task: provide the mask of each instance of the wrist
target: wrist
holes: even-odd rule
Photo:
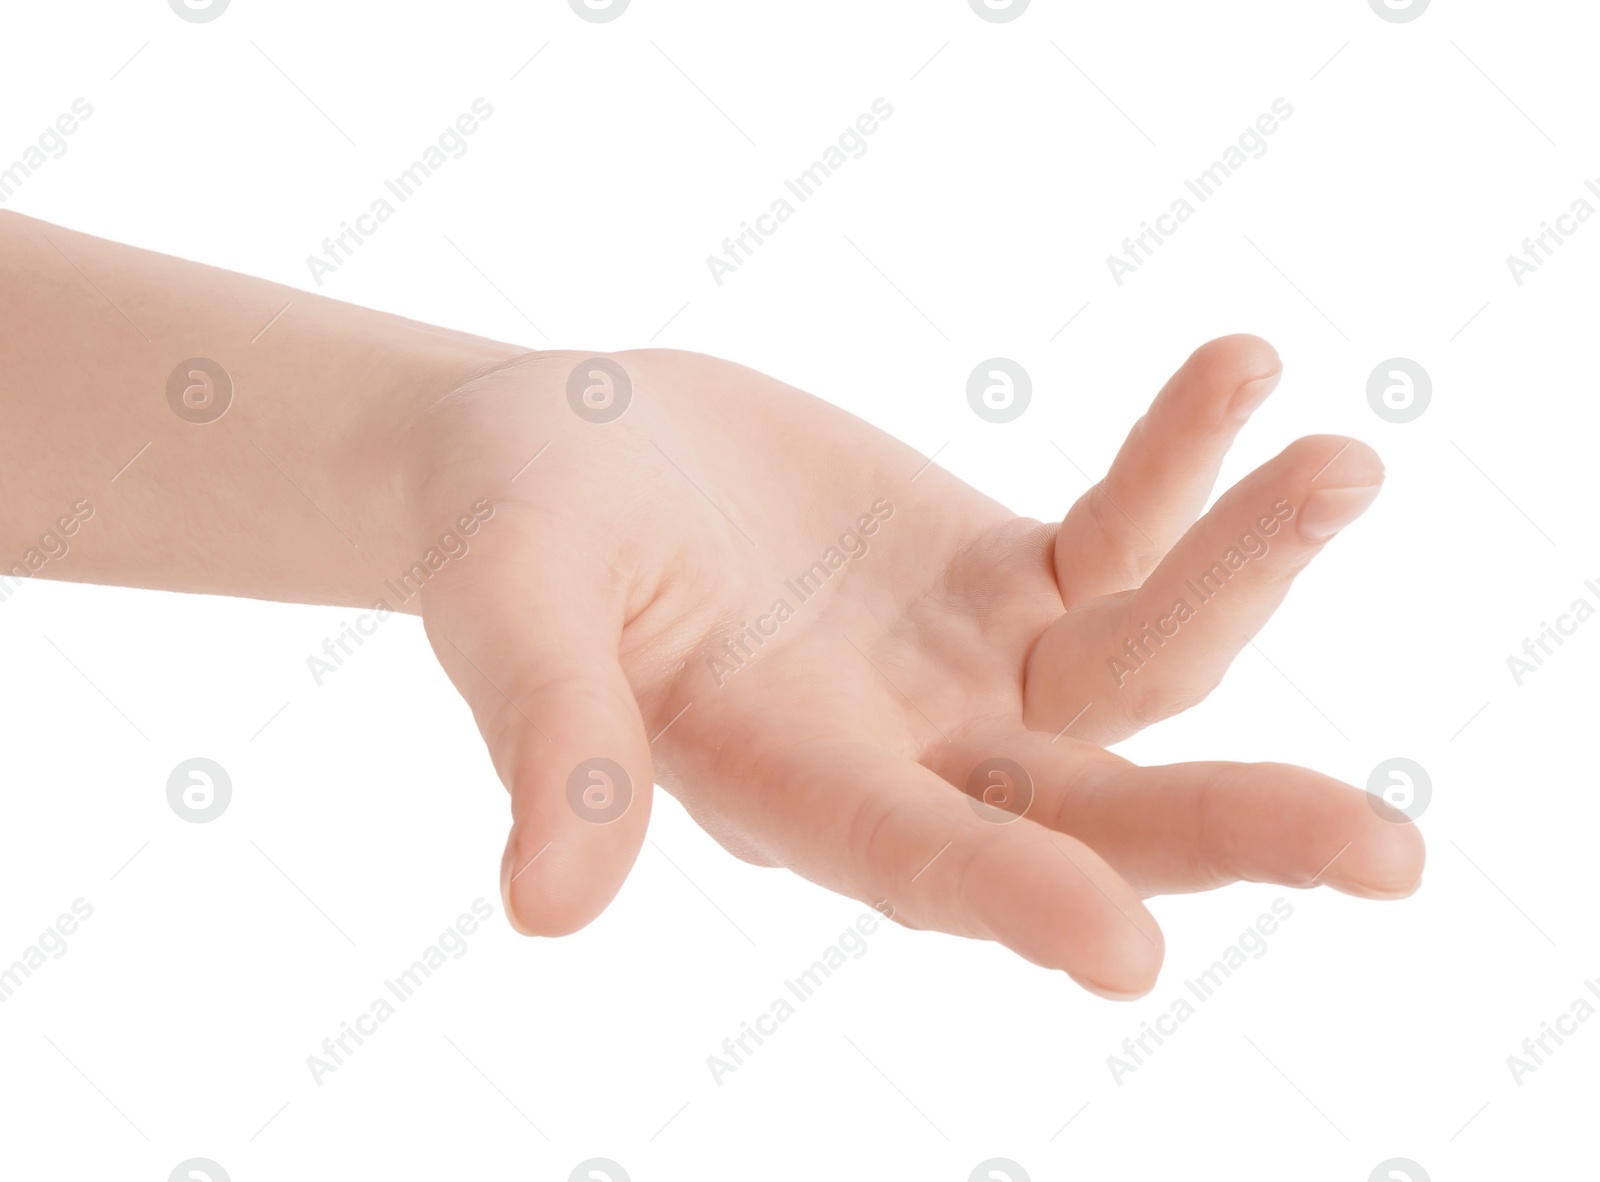
[[[483,516],[495,490],[480,477],[472,483],[473,495],[467,499],[438,496],[440,476],[453,466],[476,472],[481,461],[467,450],[456,456],[453,408],[470,399],[478,386],[531,355],[521,348],[403,322],[400,334],[372,341],[370,380],[362,383],[344,429],[328,438],[319,465],[338,475],[337,500],[353,525],[349,532],[362,558],[355,572],[357,582],[344,597],[357,606],[383,605],[388,610],[419,613],[418,581],[441,553],[448,554],[451,535],[477,527],[465,519]]]

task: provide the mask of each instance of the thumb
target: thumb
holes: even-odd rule
[[[443,667],[472,710],[498,773],[510,792],[513,822],[500,869],[502,899],[514,928],[528,935],[565,935],[587,925],[611,902],[637,857],[648,825],[653,760],[636,700],[618,661],[622,608],[611,589],[540,558],[555,551],[521,538],[509,549],[503,532],[493,549],[476,549],[466,565],[440,572],[423,591],[422,611],[427,634]]]

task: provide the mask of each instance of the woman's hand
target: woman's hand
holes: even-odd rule
[[[673,792],[711,834],[741,859],[786,867],[916,926],[995,940],[1105,996],[1132,997],[1150,990],[1162,958],[1162,935],[1140,898],[1246,880],[1330,886],[1362,897],[1403,897],[1419,884],[1423,843],[1411,824],[1378,816],[1365,792],[1293,765],[1202,763],[1140,769],[1104,747],[1203,699],[1282,599],[1294,575],[1377,495],[1383,467],[1364,444],[1334,436],[1301,439],[1239,483],[1196,523],[1233,435],[1278,381],[1279,359],[1263,340],[1237,335],[1202,346],[1172,379],[1133,430],[1108,475],[1056,525],[1019,518],[876,429],[779,381],[711,357],[668,351],[526,354],[431,404],[404,445],[407,510],[420,546],[481,500],[495,506],[466,559],[443,567],[421,592],[422,613],[436,653],[471,706],[512,799],[513,824],[501,871],[508,913],[526,933],[565,934],[591,921],[612,899],[641,848],[654,780]]]

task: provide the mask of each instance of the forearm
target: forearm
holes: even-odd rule
[[[385,581],[416,558],[417,541],[404,512],[404,453],[422,409],[472,376],[519,355],[520,349],[314,296],[294,289],[95,238],[6,212],[0,219],[0,570],[8,590],[20,575],[316,603],[370,605]],[[195,358],[214,362],[215,369],[183,365]]]

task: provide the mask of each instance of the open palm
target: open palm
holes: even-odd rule
[[[1253,879],[1394,898],[1415,890],[1424,856],[1416,829],[1369,806],[1366,793],[1301,767],[1200,762],[1140,769],[1104,747],[1203,699],[1325,541],[1371,503],[1383,471],[1371,449],[1342,437],[1303,438],[1237,484],[1198,521],[1232,436],[1276,383],[1280,362],[1266,342],[1243,336],[1212,341],[1188,359],[1133,430],[1107,477],[1055,525],[1019,518],[878,430],[774,379],[717,359],[670,351],[528,354],[442,399],[417,428],[403,495],[422,539],[483,498],[496,507],[470,551],[426,586],[422,612],[435,652],[470,704],[512,798],[513,824],[501,872],[508,913],[524,932],[560,935],[590,922],[613,898],[643,842],[653,781],[673,792],[712,835],[742,859],[786,867],[918,927],[995,940],[1107,997],[1139,996],[1154,984],[1163,940],[1141,898]]]

